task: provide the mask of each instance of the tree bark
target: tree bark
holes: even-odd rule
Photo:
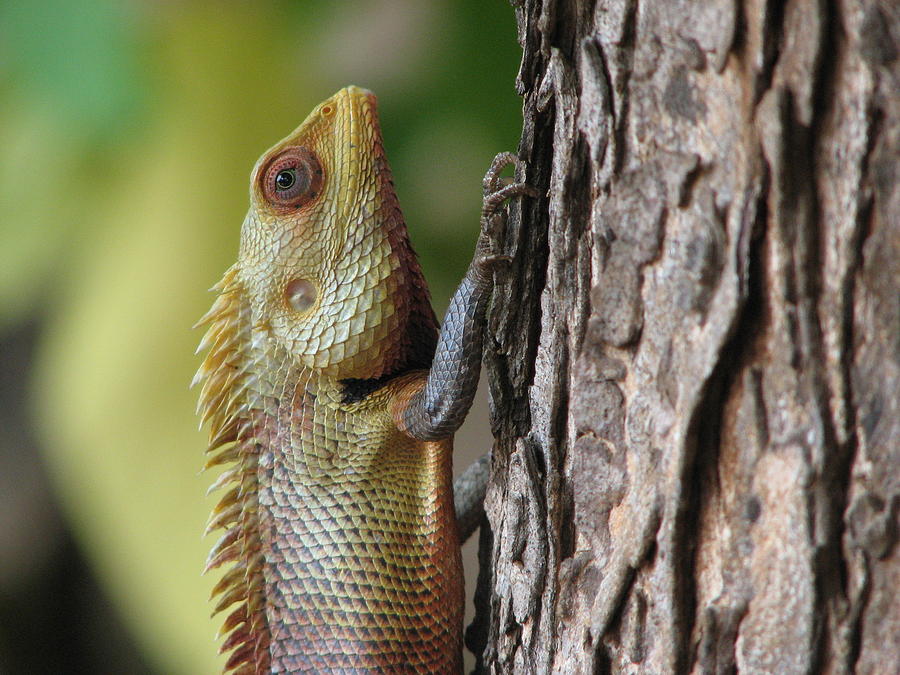
[[[488,367],[495,443],[482,539],[478,614],[466,640],[490,673],[813,673],[894,673],[900,671],[900,547],[896,546],[900,505],[900,77],[900,7],[888,1],[641,0],[528,0],[516,9],[523,58],[517,84],[524,99],[524,127],[519,153],[527,168],[519,174],[545,196],[514,205],[506,238],[516,257],[511,273],[501,278],[490,320]]]

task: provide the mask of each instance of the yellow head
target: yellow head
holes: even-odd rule
[[[436,325],[421,272],[410,245],[383,150],[375,97],[372,93],[351,85],[318,106],[295,131],[264,154],[251,173],[250,208],[242,228],[238,270],[239,279],[249,298],[254,329],[286,350],[300,366],[316,369],[338,378],[376,378],[413,367],[427,367],[434,349]]]

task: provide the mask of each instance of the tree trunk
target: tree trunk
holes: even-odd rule
[[[523,58],[517,84],[524,98],[523,175],[546,196],[514,208],[507,235],[517,257],[491,312],[488,366],[496,441],[486,508],[492,533],[483,527],[478,616],[466,639],[490,673],[899,672],[900,548],[896,545],[900,492],[900,95],[900,10],[895,2],[618,0],[596,1],[528,0],[516,9]]]

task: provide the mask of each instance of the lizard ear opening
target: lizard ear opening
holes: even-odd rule
[[[261,174],[261,191],[268,202],[273,206],[284,209],[297,209],[312,201],[320,194],[324,177],[321,165],[314,153],[303,147],[292,147],[284,150],[273,158]]]
[[[311,281],[300,278],[295,278],[288,283],[284,292],[287,303],[294,311],[301,314],[304,313],[314,305],[317,297],[317,290],[315,286]]]

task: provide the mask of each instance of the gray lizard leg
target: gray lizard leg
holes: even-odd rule
[[[454,503],[460,537],[460,543],[464,543],[479,526],[484,512],[484,500],[490,468],[490,453],[486,453],[467,468],[454,482]]]
[[[448,437],[458,429],[467,414],[477,387],[481,366],[485,313],[492,290],[494,269],[511,259],[499,253],[499,239],[505,220],[505,211],[500,209],[507,198],[535,194],[535,190],[523,182],[501,186],[500,171],[517,159],[510,153],[501,153],[494,160],[484,179],[484,199],[481,220],[481,230],[472,263],[451,301],[441,329],[434,359],[424,388],[410,399],[402,414],[403,427],[410,436],[422,440],[436,440]]]

